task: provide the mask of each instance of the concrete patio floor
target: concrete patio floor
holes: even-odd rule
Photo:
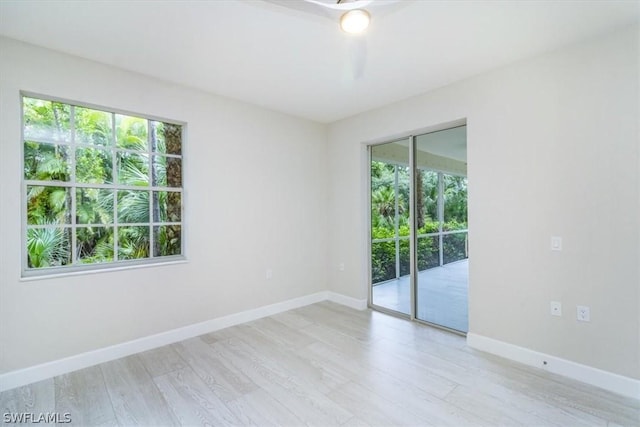
[[[418,276],[417,297],[417,318],[463,332],[468,332],[468,259],[451,263],[419,272]],[[373,285],[373,304],[406,314],[410,314],[410,286],[409,275],[392,280]]]

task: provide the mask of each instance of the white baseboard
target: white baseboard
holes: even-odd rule
[[[166,345],[211,332],[319,302],[329,300],[343,305],[361,310],[366,308],[366,299],[363,306],[362,301],[332,292],[325,291],[265,306],[202,322],[122,343],[53,361],[30,367],[5,373],[0,375],[0,392],[36,382],[81,369]]]
[[[489,353],[514,361],[538,368],[608,390],[631,398],[640,399],[640,380],[635,379],[616,374],[599,369],[528,349],[473,333],[467,333],[467,345],[475,349]]]
[[[358,299],[330,291],[327,291],[327,300],[361,311],[367,309],[367,299]]]

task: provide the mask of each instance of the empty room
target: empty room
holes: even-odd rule
[[[379,0],[0,0],[0,404],[2,425],[301,426],[640,426],[640,2],[636,0],[510,1]]]

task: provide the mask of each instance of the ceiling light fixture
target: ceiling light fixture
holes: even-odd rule
[[[343,31],[353,34],[357,34],[362,32],[368,27],[370,20],[370,14],[366,10],[360,9],[355,9],[346,12],[342,16],[340,20],[340,25]]]

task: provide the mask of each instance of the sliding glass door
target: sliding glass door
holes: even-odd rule
[[[467,297],[468,293],[468,239],[467,216],[466,139],[466,125],[370,147],[371,169],[371,307],[388,310],[423,321],[461,332],[468,331]]]
[[[464,332],[468,331],[468,312],[467,308],[468,280],[467,182],[466,173],[466,126],[420,135],[415,138],[416,160],[416,212],[417,265],[415,301],[416,307],[416,318],[451,329]]]
[[[371,300],[373,305],[407,315],[411,315],[410,252],[410,176],[410,158],[409,153],[410,139],[405,139],[370,147],[371,163],[371,272],[372,289]]]

